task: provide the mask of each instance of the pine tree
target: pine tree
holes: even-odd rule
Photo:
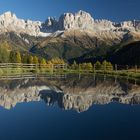
[[[107,62],[107,70],[111,70],[112,72],[113,68],[113,64],[112,66],[111,62]]]
[[[102,64],[102,68],[105,70],[113,70],[113,64],[112,66],[111,62],[109,62],[105,60],[104,60]]]
[[[101,66],[102,67],[100,62],[98,60],[95,64],[95,69],[97,70],[101,70]]]
[[[92,63],[86,63],[86,69],[91,71],[92,69],[93,71],[93,67]]]
[[[73,68],[71,69],[77,70],[78,68],[78,63],[77,65],[76,61],[74,61],[71,67]]]
[[[33,57],[33,62],[34,64],[38,64],[39,62],[38,57],[36,56]]]
[[[15,54],[16,55],[14,51],[10,51],[9,61],[12,63],[15,63],[16,62],[15,58]]]
[[[108,63],[105,59],[102,63],[102,68],[105,72],[107,69],[107,65]]]
[[[33,64],[33,56],[30,55],[28,59],[29,64]]]
[[[15,63],[21,63],[21,57],[20,52],[16,52],[15,59]]]
[[[0,63],[5,63],[9,62],[9,51],[5,48],[1,48],[0,46]]]
[[[45,59],[43,57],[40,61],[40,67],[43,71],[44,69],[45,67],[46,69],[46,64],[47,64]]]
[[[28,56],[29,58],[28,54],[23,54],[22,57],[22,63],[23,63],[27,64],[28,62]]]
[[[50,62],[53,64],[65,64],[64,60],[59,58],[54,58],[49,61]]]
[[[46,65],[46,61],[43,57],[40,62],[40,65]]]

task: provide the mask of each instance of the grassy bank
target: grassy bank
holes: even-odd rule
[[[28,68],[16,67],[18,68],[0,68],[0,76],[9,75],[26,74],[51,74],[55,73],[62,74],[104,74],[108,75],[117,76],[131,78],[135,78],[140,79],[140,73],[138,72],[136,72],[132,70],[131,71],[125,70],[116,70],[118,71],[113,70],[109,71],[111,70],[105,70],[107,71],[101,70],[95,70],[97,71],[89,70],[81,70],[65,69],[66,70],[60,69],[54,69],[40,68],[36,68],[32,67]]]

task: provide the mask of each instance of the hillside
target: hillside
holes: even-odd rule
[[[140,21],[136,20],[128,21],[117,23],[107,20],[101,20],[95,19],[88,13],[81,10],[74,14],[72,13],[64,13],[57,19],[50,17],[49,16],[45,22],[37,21],[26,20],[18,18],[16,15],[10,12],[7,12],[1,15],[0,16],[0,47],[3,47],[8,50],[15,50],[24,51],[49,59],[57,57],[65,59],[67,61],[72,62],[75,60],[79,62],[90,61],[94,62],[97,60],[101,60],[108,59],[114,63],[125,64],[129,64],[128,57],[130,53],[131,59],[131,64],[135,63],[138,64],[139,62],[139,57],[134,55],[137,54],[138,49],[134,43],[132,48],[128,45],[134,42],[140,41]]]
[[[122,46],[122,47],[114,52],[109,56],[107,57],[114,63],[115,63],[123,65],[125,64],[126,66],[126,64],[129,65],[136,65],[134,64],[140,65],[140,54],[139,56],[140,52],[140,41],[136,41],[138,42],[134,42],[127,45]]]

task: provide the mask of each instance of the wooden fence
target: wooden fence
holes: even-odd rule
[[[31,74],[37,74],[41,73],[42,74],[47,74],[45,75],[50,74],[58,72],[56,73],[62,73],[67,70],[67,65],[65,64],[55,64],[45,65],[35,64],[31,64],[15,63],[0,63],[0,76],[11,75],[25,74],[25,73],[30,75]]]
[[[14,71],[12,72],[20,70],[33,73],[33,72],[37,72],[39,70],[43,72],[44,70],[44,73],[49,72],[61,72],[73,70],[73,71],[75,70],[81,72],[81,71],[84,72],[96,72],[100,71],[104,72],[108,71],[119,72],[121,72],[119,71],[124,72],[122,71],[127,72],[140,73],[140,66],[134,65],[136,66],[121,65],[105,66],[100,66],[100,67],[94,64],[92,67],[89,67],[81,68],[79,64],[76,69],[74,69],[69,66],[66,65],[68,64],[49,64],[45,65],[35,64],[31,64],[15,63],[0,63],[0,73],[1,71],[1,70],[5,72],[3,73],[8,73],[8,71]]]
[[[44,68],[50,70],[50,69],[53,70],[66,70],[67,68],[67,64],[45,64],[47,65],[39,64],[31,64],[17,63],[0,63],[0,67],[1,69],[4,68],[10,69],[10,68],[14,69],[15,68],[24,68],[31,69],[35,69],[40,68],[38,69]]]
[[[97,65],[95,64],[91,66],[88,66],[82,67],[82,65],[80,64],[78,65],[73,68],[74,67],[69,67],[69,69],[74,71],[76,70],[80,72],[85,72],[85,73],[87,72],[98,73],[102,72],[100,73],[110,73],[114,74],[116,73],[129,74],[127,73],[131,74],[133,73],[133,74],[135,73],[140,74],[140,66],[136,65],[135,66],[121,65],[116,65],[118,64],[114,65]]]

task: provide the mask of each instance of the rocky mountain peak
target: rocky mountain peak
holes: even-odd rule
[[[81,10],[79,11],[74,15],[79,16],[85,17],[92,18],[90,14],[84,11]]]
[[[10,11],[6,12],[2,15],[6,18],[12,18],[16,17],[16,15]]]
[[[12,23],[17,20],[17,19],[16,15],[9,11],[5,13],[0,16],[0,22],[4,23],[2,24],[5,25],[3,24],[8,24]]]
[[[93,27],[94,21],[90,14],[81,10],[75,14],[69,13],[65,13],[62,15],[60,17],[58,23],[59,21],[59,26],[60,30],[76,29],[91,29]]]
[[[48,17],[46,21],[44,22],[28,20],[25,20],[17,18],[16,15],[9,11],[5,13],[0,16],[0,33],[9,32],[14,32],[18,34],[23,33],[23,34],[27,34],[33,36],[47,36],[55,32],[59,31],[74,30],[78,30],[88,32],[92,32],[96,34],[103,34],[103,32],[114,32],[118,34],[119,35],[121,31],[121,33],[125,33],[131,31],[140,31],[140,21],[135,20],[133,21],[127,21],[119,23],[115,23],[108,20],[99,20],[93,19],[93,17],[88,13],[84,11],[81,10],[74,14],[72,13],[65,13],[61,15],[58,19],[58,20],[52,17]]]

